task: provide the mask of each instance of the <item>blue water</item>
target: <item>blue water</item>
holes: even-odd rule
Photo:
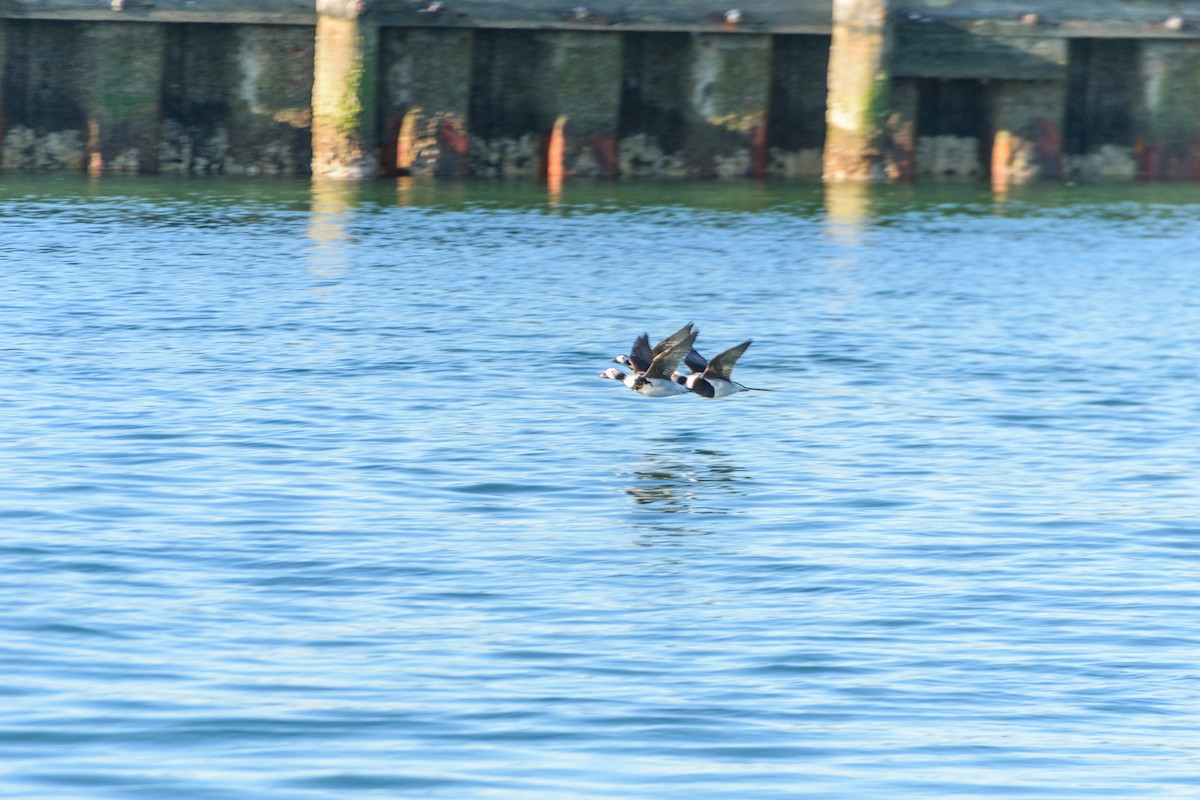
[[[1192,798],[1200,796],[1200,455],[1200,186],[1050,187],[999,197],[975,187],[841,189],[725,184],[572,184],[552,198],[536,185],[321,184],[5,178],[0,183],[0,796],[26,798],[413,798],[580,800],[811,798]],[[694,320],[704,355],[754,337],[734,376],[764,389],[723,399],[646,399],[596,375],[643,330],[656,339]]]

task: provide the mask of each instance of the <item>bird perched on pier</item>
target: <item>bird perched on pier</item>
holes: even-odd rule
[[[709,362],[693,349],[688,355],[685,362],[692,373],[683,379],[676,378],[680,383],[693,392],[707,398],[717,398],[724,397],[749,388],[732,381],[732,372],[737,360],[751,344],[751,339],[718,354]]]
[[[685,355],[690,352],[697,335],[696,331],[689,331],[684,336],[655,354],[644,370],[636,369],[643,364],[642,359],[646,353],[653,353],[647,334],[643,334],[635,341],[630,358],[636,371],[626,374],[615,368],[608,368],[600,377],[620,381],[630,389],[648,397],[663,397],[687,393],[689,388],[673,379],[673,374]],[[684,328],[690,329],[690,324]]]

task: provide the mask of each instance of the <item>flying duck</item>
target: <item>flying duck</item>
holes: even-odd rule
[[[636,339],[630,355],[622,354],[615,357],[612,361],[628,368],[635,372],[646,372],[654,358],[667,349],[675,346],[693,333],[693,323],[689,322],[679,330],[657,343],[653,348],[649,348],[648,335],[644,334]]]
[[[692,373],[685,378],[676,380],[688,389],[704,397],[711,398],[724,397],[749,388],[732,381],[731,376],[735,363],[753,341],[748,340],[719,354],[710,361],[706,361],[696,350],[690,350],[684,361]]]
[[[690,389],[676,381],[671,377],[686,352],[690,351],[697,334],[693,331],[675,345],[667,348],[655,356],[644,371],[626,374],[613,367],[601,373],[600,377],[620,381],[632,390],[648,397],[663,397],[687,393]],[[636,365],[642,352],[649,350],[648,336],[644,333],[635,343],[633,360]]]

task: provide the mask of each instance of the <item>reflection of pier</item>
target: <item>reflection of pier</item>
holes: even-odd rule
[[[0,109],[4,123],[0,163],[5,170],[332,175],[525,176],[554,182],[579,176],[814,177],[837,180],[988,179],[1000,185],[1044,178],[1200,178],[1200,105],[1192,101],[1200,78],[1200,15],[1171,0],[1102,4],[1079,0],[853,0],[747,0],[730,9],[699,0],[598,0],[575,6],[551,0],[259,0],[251,5],[237,0],[11,0],[0,5]]]

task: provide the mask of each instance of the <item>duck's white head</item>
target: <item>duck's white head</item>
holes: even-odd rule
[[[626,377],[624,373],[614,367],[611,367],[600,373],[599,377],[623,382]]]

